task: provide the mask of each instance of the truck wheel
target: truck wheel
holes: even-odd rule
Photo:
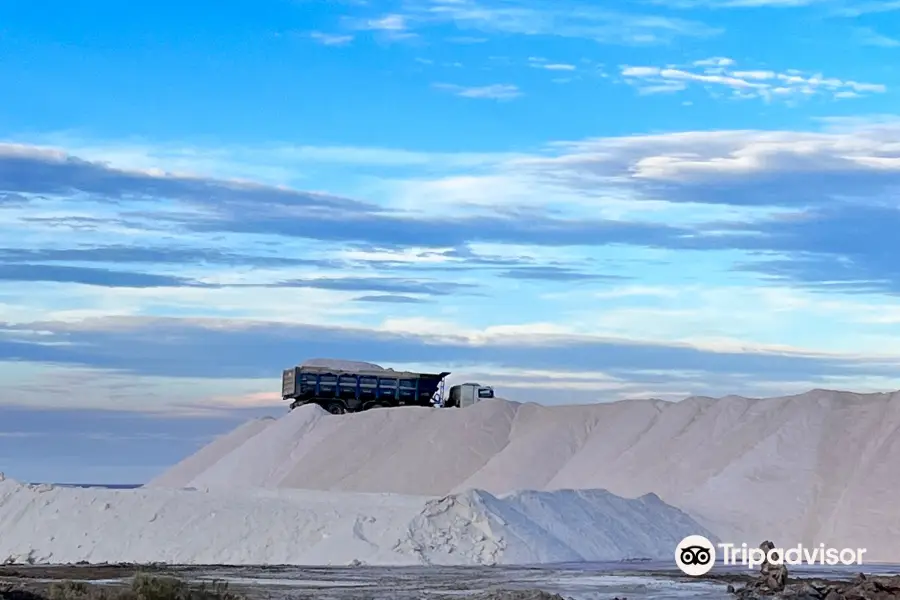
[[[343,403],[335,401],[322,404],[323,408],[329,413],[337,415],[346,413],[346,409]]]

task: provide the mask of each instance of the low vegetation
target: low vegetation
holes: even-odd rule
[[[64,581],[38,586],[21,580],[16,584],[3,583],[0,578],[0,600],[250,600],[243,595],[230,591],[226,582],[217,582],[192,584],[175,577],[136,573],[130,586],[118,585],[104,585],[79,581]],[[477,593],[467,597],[468,600],[568,600],[562,596],[539,590],[508,590],[500,589]],[[296,595],[295,599],[319,597],[317,592],[312,595]],[[372,598],[382,598],[381,593]]]
[[[77,581],[68,581],[50,584],[45,590],[33,590],[20,587],[0,585],[0,600],[245,600],[241,595],[229,591],[227,583],[219,582],[193,584],[177,578],[138,573],[134,576],[130,587],[94,584]]]

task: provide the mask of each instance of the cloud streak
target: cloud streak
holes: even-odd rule
[[[764,260],[741,260],[739,269],[753,268],[765,276],[787,277],[808,286],[823,276],[821,260],[849,260],[861,274],[858,289],[896,293],[895,272],[882,257],[894,244],[890,229],[899,225],[898,216],[886,203],[900,185],[900,152],[895,142],[900,126],[885,120],[816,132],[766,131],[717,131],[589,139],[551,144],[542,155],[485,160],[489,170],[449,183],[415,180],[410,188],[430,197],[430,210],[422,211],[275,186],[130,170],[47,150],[6,144],[0,151],[0,190],[23,200],[4,209],[19,229],[67,225],[86,236],[101,227],[120,227],[128,242],[105,246],[92,242],[77,248],[30,247],[0,248],[1,274],[9,280],[102,281],[104,276],[123,284],[134,270],[115,265],[140,264],[251,265],[285,269],[403,268],[404,262],[390,259],[374,262],[284,250],[292,240],[390,249],[394,256],[405,248],[420,248],[424,261],[457,261],[460,267],[490,269],[506,278],[596,279],[596,271],[580,277],[548,263],[522,264],[467,254],[465,249],[478,244],[516,245],[534,248],[608,247],[614,245],[683,251],[763,253]],[[233,242],[196,246],[196,240],[220,236],[266,236],[274,245],[246,253],[235,252]],[[242,282],[209,280],[163,270],[156,285],[229,285]],[[142,245],[133,241],[155,230],[184,238],[189,244]],[[295,285],[312,285],[310,278],[272,275],[269,280],[249,283],[275,285],[293,280]],[[459,199],[485,193],[486,202],[469,204]],[[90,219],[72,207],[95,207]],[[616,214],[612,198],[621,198],[624,214]],[[552,197],[554,212],[536,207]],[[882,237],[857,235],[858,231],[883,232]],[[785,269],[783,261],[794,259],[797,268]],[[522,188],[511,200],[501,194]],[[408,290],[379,290],[407,296]],[[524,266],[543,267],[545,271],[517,269]],[[454,191],[444,204],[444,190]],[[672,215],[660,220],[654,211]]]
[[[516,85],[510,84],[494,84],[483,86],[474,86],[468,87],[454,84],[442,83],[436,83],[432,85],[436,89],[448,92],[460,97],[478,99],[509,100],[516,98],[522,95],[521,91]]]
[[[0,190],[16,190],[19,195],[80,195],[84,198],[112,202],[144,200],[161,203],[164,199],[181,201],[195,208],[221,214],[250,205],[263,209],[285,212],[298,209],[314,211],[371,210],[376,207],[364,203],[322,194],[299,192],[295,190],[239,181],[230,181],[152,171],[126,170],[72,156],[57,150],[11,144],[0,144]]]
[[[320,44],[328,46],[344,46],[350,43],[354,40],[354,36],[345,34],[329,34],[317,31],[309,32],[309,37]]]
[[[585,39],[600,43],[636,46],[650,46],[670,43],[681,38],[711,38],[720,35],[723,30],[695,20],[643,12],[614,10],[598,7],[590,3],[568,1],[549,4],[526,0],[412,0],[401,4],[400,8],[392,12],[345,16],[343,20],[345,29],[352,32],[369,31],[389,40],[400,40],[426,37],[426,32],[431,29],[452,26],[458,34],[445,37],[452,43],[483,43],[488,35],[493,34],[556,38]],[[319,41],[323,43],[338,36],[319,35]]]
[[[887,92],[887,88],[884,84],[866,83],[813,74],[804,74],[796,70],[789,70],[782,72],[760,69],[726,69],[736,63],[730,59],[711,59],[706,61],[699,61],[694,64],[704,67],[699,71],[679,68],[648,66],[621,66],[620,73],[626,83],[634,87],[643,94],[675,92],[682,91],[694,86],[701,87],[712,93],[722,89],[734,99],[756,98],[771,102],[777,100],[790,100],[821,95],[826,95],[835,99],[856,98],[868,94]]]
[[[871,372],[887,373],[897,366],[890,362],[881,366],[861,358],[761,352],[712,352],[685,345],[670,345],[582,336],[505,334],[500,332],[475,339],[449,331],[439,336],[372,330],[230,320],[151,318],[90,319],[76,323],[46,322],[16,325],[6,324],[0,346],[0,357],[112,369],[142,375],[177,377],[272,377],[294,353],[291,349],[301,346],[309,356],[359,356],[359,348],[387,363],[467,363],[499,368],[540,369],[592,372],[600,368],[607,373],[641,378],[641,371],[667,370],[754,376],[764,374],[771,379]],[[122,351],[126,346],[143,348],[140,356]],[[26,335],[30,331],[42,331],[40,340],[30,341]],[[203,354],[202,348],[217,348],[216,354]]]

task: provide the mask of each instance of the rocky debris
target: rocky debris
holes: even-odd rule
[[[728,591],[736,595],[742,600],[760,600],[774,598],[781,600],[900,600],[900,575],[888,576],[867,576],[861,573],[850,581],[839,581],[819,579],[811,579],[788,583],[785,568],[783,584],[777,591],[768,585],[773,576],[770,568],[764,576],[762,569],[758,580],[740,589],[735,589],[732,585],[728,585]],[[778,588],[779,582],[777,575],[772,583]]]
[[[560,595],[537,589],[519,590],[508,590],[500,589],[483,592],[466,597],[471,600],[568,600]]]
[[[786,565],[769,561],[769,552],[775,548],[774,542],[766,540],[758,547],[766,554],[766,558],[761,566],[758,577],[742,588],[736,589],[731,585],[728,586],[728,591],[735,594],[743,600],[753,600],[759,598],[774,596],[785,590],[788,580],[788,571]],[[777,553],[773,553],[771,557],[775,560],[779,560]]]
[[[853,580],[842,582],[811,580],[804,583],[791,598],[798,600],[891,600],[900,599],[900,576],[892,576],[870,577],[860,573]]]
[[[765,588],[776,592],[784,590],[787,583],[788,573],[787,567],[783,564],[771,563],[767,558],[760,569],[760,580],[763,584]],[[774,550],[775,546],[773,542],[767,540],[760,545],[760,549],[768,556],[770,551]],[[776,560],[783,559],[783,557],[779,557],[776,553],[772,553],[772,558]]]
[[[798,600],[893,600],[900,599],[900,576],[892,576],[870,577],[860,573],[852,581],[840,582],[813,580],[804,583],[790,598]]]

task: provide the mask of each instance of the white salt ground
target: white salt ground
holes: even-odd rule
[[[700,529],[688,516],[653,496],[627,500],[602,491],[527,492],[502,498],[474,490],[441,498],[387,494],[340,493],[293,490],[186,490],[164,489],[113,490],[31,486],[0,478],[0,559],[21,563],[126,562],[144,563],[345,565],[355,561],[375,565],[439,564],[444,565],[508,564],[624,559],[633,557],[668,558],[679,539]]]
[[[733,396],[718,399],[695,397],[677,403],[649,400],[590,405],[550,407],[493,399],[465,409],[397,408],[334,417],[315,407],[300,408],[218,457],[207,454],[208,468],[199,473],[179,466],[151,483],[152,487],[255,487],[439,495],[476,488],[499,494],[515,490],[605,489],[630,499],[652,492],[693,516],[723,539],[755,545],[767,538],[781,545],[825,545],[866,548],[870,561],[900,561],[900,519],[896,501],[900,487],[900,394],[863,394],[816,390],[797,396],[757,400]]]

